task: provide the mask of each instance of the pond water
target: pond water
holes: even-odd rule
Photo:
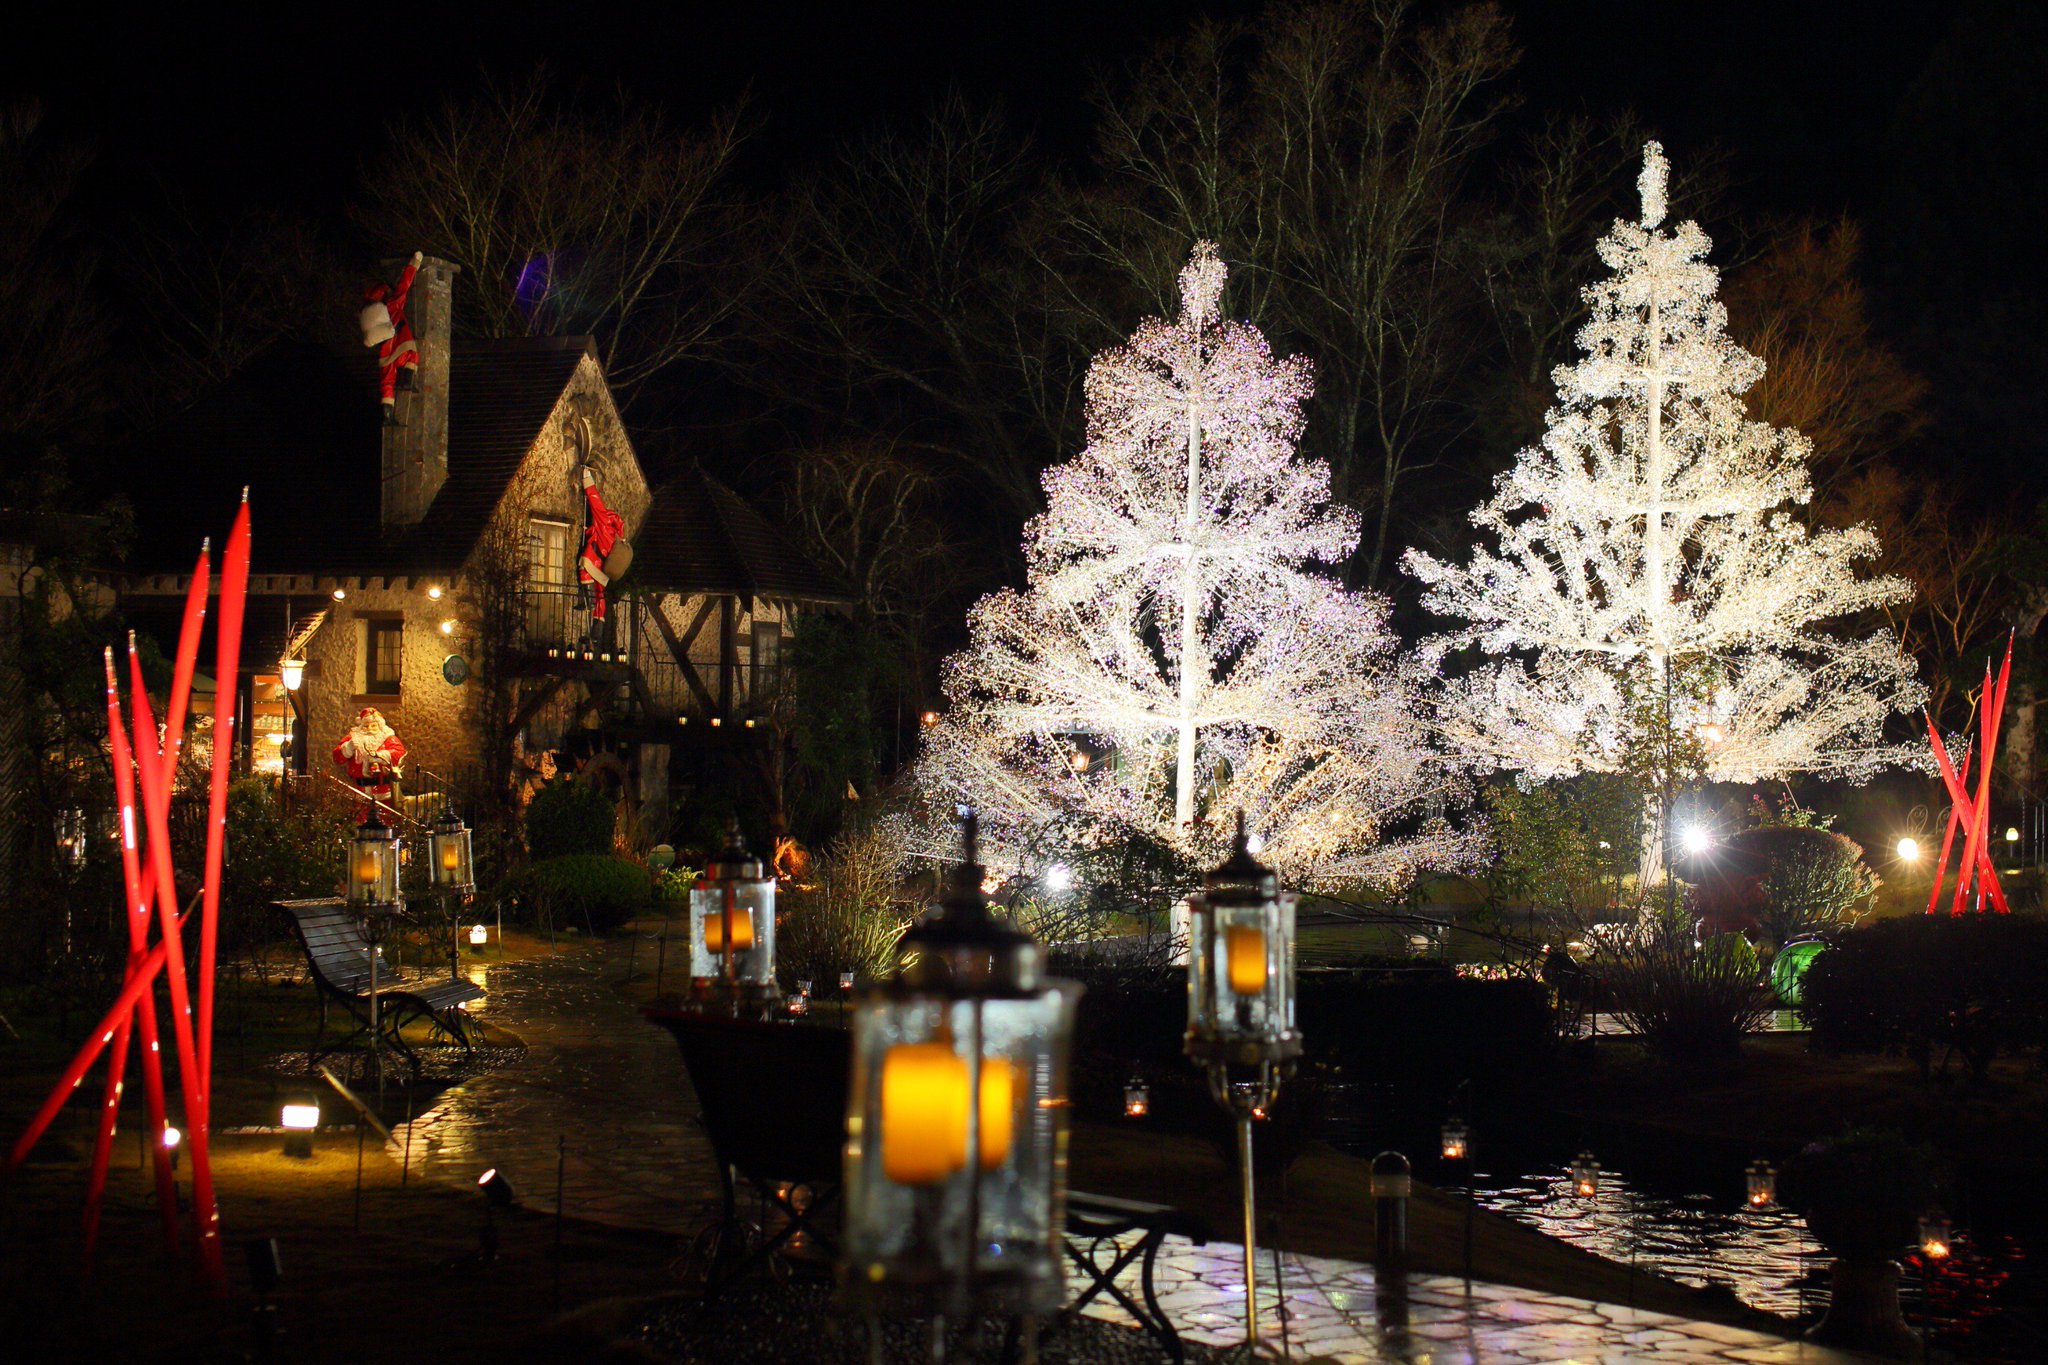
[[[1828,1258],[1797,1215],[1778,1205],[1751,1210],[1736,1193],[1673,1193],[1631,1184],[1624,1173],[1603,1169],[1593,1198],[1578,1197],[1562,1165],[1511,1176],[1479,1171],[1474,1179],[1478,1204],[1621,1263],[1634,1264],[1695,1287],[1724,1286],[1746,1305],[1804,1322],[1815,1320],[1827,1303]],[[1902,1299],[1909,1322],[1923,1331],[1931,1325],[1935,1346],[1962,1360],[2011,1365],[2048,1359],[2048,1324],[2043,1321],[2044,1287],[2039,1270],[2029,1262],[2022,1236],[2008,1230],[1957,1228],[1951,1257],[1929,1265],[1916,1255],[1903,1259]],[[1451,1189],[1457,1181],[1439,1174]]]

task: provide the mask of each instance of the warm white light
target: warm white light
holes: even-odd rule
[[[457,621],[453,618],[448,618],[441,621],[439,625],[439,632],[444,636],[452,636],[457,626]]]
[[[1077,751],[1070,756],[1069,765],[1072,770],[1077,773],[1085,773],[1090,765],[1090,758],[1085,752]]]
[[[1064,863],[1055,863],[1048,870],[1045,876],[1045,884],[1048,890],[1056,893],[1069,890],[1073,884],[1073,877],[1070,869]]]
[[[939,722],[939,716],[937,712],[928,710],[921,714],[920,723],[926,728],[935,727]]]
[[[1688,854],[1698,855],[1710,850],[1713,841],[1711,833],[1703,827],[1694,826],[1686,829],[1682,835],[1682,846]]]
[[[2016,843],[2020,838],[2020,831],[2015,827],[2008,827],[2005,832],[2005,838],[2008,843]]]
[[[345,600],[347,594],[345,588],[337,587],[332,590],[332,599],[338,601]]]
[[[469,931],[469,941],[471,945],[480,947],[486,945],[488,941],[488,930],[484,924],[473,924]]]
[[[281,747],[290,742],[290,735],[285,732],[273,732],[266,736],[268,742]]]
[[[302,659],[288,658],[280,662],[280,673],[282,685],[289,691],[297,691],[303,682],[305,663]]]
[[[430,600],[439,600],[443,595],[443,589],[438,585],[432,585],[427,590],[427,595]]]
[[[281,1126],[287,1129],[304,1130],[312,1130],[317,1128],[320,1122],[321,1112],[317,1104],[296,1103],[283,1105],[281,1112]]]
[[[1897,857],[1901,860],[1907,862],[1917,861],[1920,855],[1920,846],[1915,838],[1903,837],[1897,841],[1896,848]]]
[[[161,1141],[165,1149],[175,1149],[181,1144],[183,1136],[181,1130],[174,1126],[167,1125],[162,1132]]]
[[[1249,853],[1256,855],[1263,853],[1265,845],[1262,836],[1256,833],[1252,833],[1247,837],[1246,848]]]

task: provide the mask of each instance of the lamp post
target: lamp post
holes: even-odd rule
[[[431,883],[439,898],[448,934],[451,980],[460,978],[457,907],[471,902],[475,891],[470,830],[452,808],[443,811],[433,824],[429,835]]]
[[[744,849],[737,818],[727,823],[727,845],[710,864],[689,895],[692,990],[702,1003],[717,1003],[737,1014],[744,1006],[763,1010],[776,1003],[775,956],[775,879],[758,858]]]
[[[1246,1341],[1257,1340],[1256,1245],[1252,1121],[1265,1115],[1302,1048],[1295,1022],[1295,896],[1281,891],[1274,873],[1250,855],[1241,813],[1232,857],[1205,877],[1204,891],[1190,898],[1189,1016],[1183,1051],[1206,1071],[1213,1097],[1236,1118],[1245,1230]]]
[[[1061,1307],[1065,1288],[1059,1241],[1064,1219],[1068,1055],[1079,986],[1045,976],[1044,950],[1029,935],[994,917],[982,893],[973,816],[964,818],[964,855],[938,905],[899,940],[890,976],[861,996],[853,1017],[853,1065],[845,1150],[846,1210],[840,1281],[846,1297],[869,1316],[899,1314],[934,1317],[933,1356],[941,1356],[946,1317],[1019,1316],[1031,1324]]]
[[[369,815],[350,842],[348,855],[347,904],[362,917],[365,940],[369,947],[370,1003],[373,1064],[380,1106],[384,1096],[379,989],[380,959],[378,944],[386,921],[403,910],[400,870],[401,841],[396,831],[382,823],[373,804]]]

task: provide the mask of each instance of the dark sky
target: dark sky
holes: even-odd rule
[[[322,6],[233,7],[208,14],[168,5],[136,17],[91,6],[39,6],[45,41],[11,43],[4,60],[9,91],[37,93],[61,123],[93,134],[111,179],[168,174],[211,196],[284,196],[317,211],[344,200],[360,159],[377,154],[388,116],[432,105],[444,92],[473,85],[485,69],[518,74],[539,61],[602,90],[616,82],[685,116],[751,90],[768,121],[758,151],[769,164],[802,155],[852,125],[923,106],[950,84],[1000,97],[1053,148],[1071,149],[1081,137],[1081,100],[1096,70],[1121,63],[1194,13],[1238,13],[1258,6],[1142,0],[1016,4],[796,4],[778,0],[721,4],[512,4],[470,11],[459,5],[334,6],[310,21],[297,12]],[[1716,138],[1736,147],[1759,195],[1784,208],[1852,207],[1880,179],[1885,133],[1900,94],[1945,28],[1946,4],[1781,0],[1777,4],[1649,0],[1525,0],[1507,5],[1526,53],[1519,84],[1536,106],[1637,109],[1675,143]]]

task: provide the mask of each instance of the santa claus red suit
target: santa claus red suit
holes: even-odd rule
[[[623,519],[606,505],[598,489],[593,471],[586,465],[580,474],[588,506],[588,530],[578,564],[580,582],[589,586],[594,596],[592,615],[597,620],[605,619],[607,611],[605,589],[630,561],[630,546],[622,539]]]
[[[359,318],[365,345],[377,348],[380,367],[380,395],[385,424],[395,422],[395,392],[402,378],[404,388],[411,389],[415,383],[420,359],[419,349],[407,315],[409,292],[424,256],[416,251],[394,285],[374,281],[363,290],[363,306]]]
[[[364,707],[359,713],[350,732],[333,750],[333,761],[344,768],[352,786],[374,798],[387,801],[392,795],[394,778],[402,777],[402,764],[408,750],[375,707]]]

